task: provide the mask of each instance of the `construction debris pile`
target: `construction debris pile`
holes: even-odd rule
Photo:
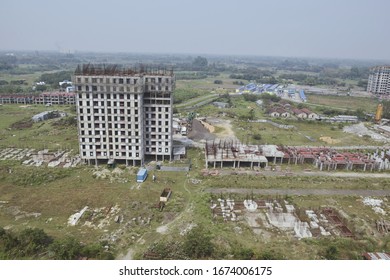
[[[268,230],[275,228],[286,233],[290,233],[298,239],[333,235],[347,237],[354,237],[353,233],[335,210],[331,208],[325,208],[318,210],[301,210],[297,211],[293,205],[284,200],[279,199],[269,200],[256,200],[248,198],[242,201],[236,201],[231,198],[225,199],[221,197],[216,200],[212,200],[210,207],[213,219],[217,221],[219,217],[225,222],[231,221],[235,222],[245,220],[249,222],[251,220],[262,220],[262,225],[256,222],[249,223],[255,232],[259,232],[259,227]]]
[[[362,201],[364,205],[369,206],[378,214],[386,215],[386,211],[382,208],[383,200],[381,199],[377,199],[369,197],[364,197]]]
[[[76,226],[82,218],[84,223],[81,225],[97,229],[101,229],[109,225],[113,221],[119,223],[123,221],[123,216],[118,215],[120,209],[118,205],[111,206],[99,208],[91,209],[87,206],[86,206],[81,210],[70,216],[68,220],[68,226]]]
[[[0,150],[0,160],[17,160],[22,161],[23,165],[35,166],[39,166],[46,165],[49,167],[61,167],[65,168],[74,167],[78,165],[81,161],[80,157],[78,156],[71,157],[72,150],[68,151],[64,151],[50,152],[46,149],[45,150],[37,151],[34,149],[27,149],[8,148]]]
[[[390,222],[386,221],[383,219],[379,220],[377,220],[376,223],[376,227],[378,232],[386,234],[390,233]]]

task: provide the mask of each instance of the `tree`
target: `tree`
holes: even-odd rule
[[[49,248],[49,251],[53,258],[59,260],[70,260],[77,259],[81,254],[82,245],[74,238],[72,237],[65,237],[67,238],[61,240],[57,240],[52,243]]]
[[[38,91],[46,91],[47,90],[47,86],[45,85],[36,85],[35,90]]]
[[[30,256],[38,253],[46,249],[47,246],[52,242],[52,238],[47,235],[42,229],[35,229],[27,228],[22,231],[19,235],[19,239],[22,255],[26,256]]]
[[[366,79],[360,79],[357,84],[358,87],[362,87],[362,88],[366,89],[368,84],[368,80]]]
[[[20,244],[18,239],[10,232],[5,231],[3,228],[0,228],[0,252],[4,252],[4,256],[6,256],[8,258],[12,258],[15,253],[16,252],[19,245]]]
[[[252,107],[249,111],[248,115],[248,119],[251,120],[255,119],[255,113],[253,108]]]
[[[332,245],[328,247],[325,252],[325,256],[324,257],[328,260],[334,260],[338,259],[338,256],[339,252],[336,246],[334,245]]]
[[[211,256],[214,250],[214,246],[211,241],[210,232],[206,231],[202,226],[195,226],[186,236],[183,246],[184,251],[190,258],[197,259],[209,257]]]
[[[200,70],[198,69],[203,69],[207,67],[208,66],[208,62],[206,58],[204,57],[199,56],[197,57],[193,60],[192,64],[194,68]]]
[[[233,252],[235,259],[244,260],[251,260],[254,256],[255,255],[253,250],[250,248],[238,248]]]

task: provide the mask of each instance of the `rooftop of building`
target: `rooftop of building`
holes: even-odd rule
[[[145,75],[156,76],[173,76],[173,69],[167,69],[162,67],[141,65],[136,66],[132,68],[116,64],[81,64],[83,65],[78,65],[73,75],[94,76],[132,76],[136,75],[141,76]]]
[[[370,68],[371,71],[377,71],[386,70],[390,70],[390,65],[383,65],[379,66],[375,66]]]

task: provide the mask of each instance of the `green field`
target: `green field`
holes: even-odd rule
[[[26,106],[18,104],[3,104],[0,108],[0,116],[1,120],[0,125],[0,147],[4,148],[9,147],[23,148],[46,149],[53,150],[64,149],[78,151],[77,129],[76,125],[57,125],[59,119],[53,119],[35,123],[30,122],[32,116],[41,112],[55,110],[67,112],[69,118],[75,117],[74,107],[70,106],[55,106],[47,107],[43,105],[36,105]],[[23,123],[25,123],[32,126],[28,128],[23,128]]]
[[[374,114],[377,106],[378,102],[375,98],[350,96],[341,96],[327,95],[307,94],[308,104],[313,104],[327,106],[334,108],[339,108],[353,111],[356,110],[361,109],[368,113]]]

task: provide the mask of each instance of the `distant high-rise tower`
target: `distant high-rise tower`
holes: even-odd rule
[[[390,95],[390,66],[378,66],[370,69],[370,73],[368,81],[367,91],[371,93],[376,94]]]
[[[96,165],[99,161],[106,163],[111,160],[121,161],[129,165],[143,165],[146,156],[156,160],[172,159],[172,107],[173,101],[172,92],[175,86],[175,77],[172,71],[157,69],[153,70],[122,68],[116,65],[88,65],[78,66],[73,77],[73,83],[75,87],[78,122],[78,133],[81,158]]]

